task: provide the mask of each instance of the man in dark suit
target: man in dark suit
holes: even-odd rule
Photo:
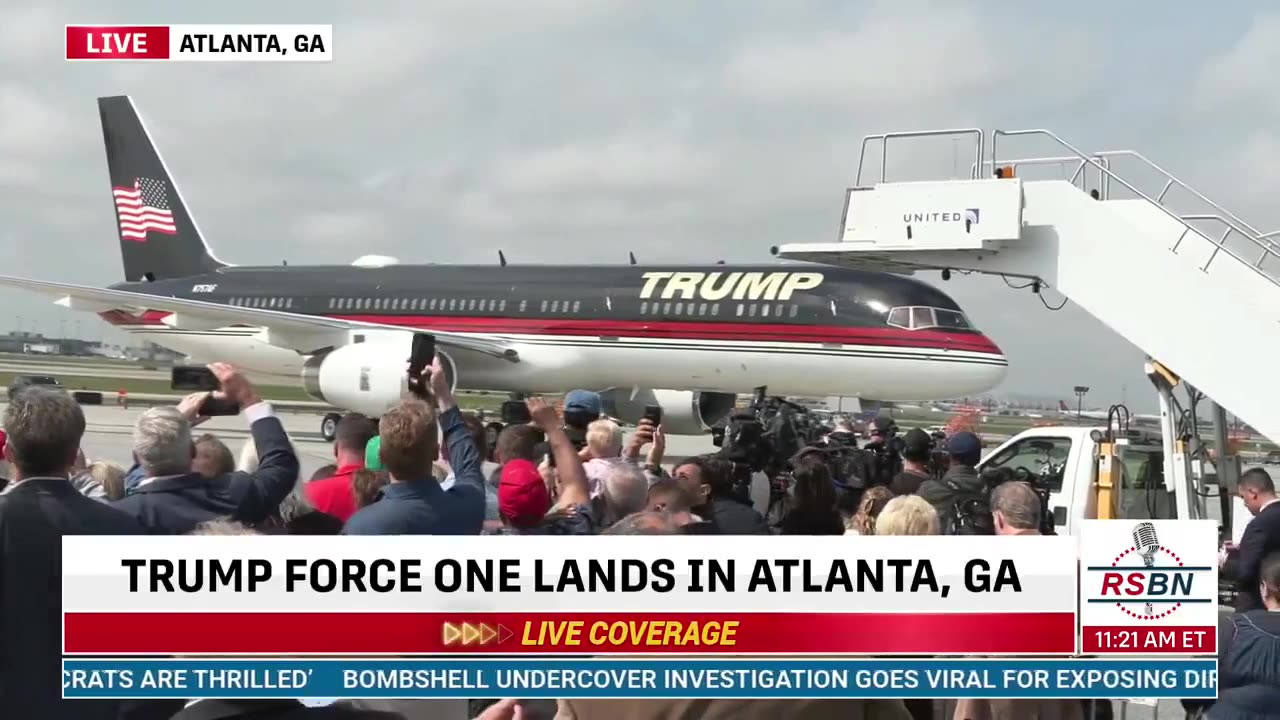
[[[270,405],[262,401],[248,381],[229,364],[215,363],[209,366],[221,383],[221,390],[213,395],[237,403],[248,422],[259,458],[258,468],[253,473],[235,472],[215,478],[207,478],[192,470],[193,450],[191,427],[201,421],[200,408],[209,394],[202,393],[186,397],[177,409],[162,407],[148,409],[139,418],[134,429],[134,453],[144,477],[135,492],[112,504],[133,516],[152,532],[167,534],[185,534],[203,522],[225,517],[250,525],[265,521],[294,488],[299,474],[299,461],[279,419],[274,416]]]
[[[67,392],[41,387],[28,387],[11,397],[3,417],[8,439],[2,452],[10,468],[11,491],[0,497],[0,715],[7,718],[115,718],[119,701],[61,700],[61,538],[65,535],[130,535],[144,532],[132,516],[80,494],[68,480],[86,426],[82,409]]]
[[[424,534],[447,535],[479,535],[485,515],[485,485],[480,456],[450,389],[448,380],[437,358],[411,386],[417,397],[403,401],[382,415],[379,422],[380,460],[392,479],[383,489],[379,500],[355,513],[346,524],[344,535]],[[456,482],[445,491],[431,473],[439,451],[437,421],[442,428]],[[436,406],[434,410],[428,400],[433,396]]]
[[[1236,611],[1241,612],[1263,608],[1259,587],[1260,568],[1264,557],[1275,550],[1280,550],[1280,503],[1273,480],[1263,468],[1254,468],[1244,472],[1238,483],[1237,493],[1254,517],[1247,525],[1235,553],[1226,559],[1222,567],[1223,574],[1234,579],[1237,585]]]

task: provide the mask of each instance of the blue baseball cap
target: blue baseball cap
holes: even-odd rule
[[[564,411],[575,411],[593,415],[600,415],[602,404],[598,393],[586,390],[576,389],[567,393],[564,398]]]
[[[982,449],[982,442],[976,434],[967,431],[953,434],[947,439],[946,448],[949,454],[956,457],[970,459],[976,459],[980,457]]]

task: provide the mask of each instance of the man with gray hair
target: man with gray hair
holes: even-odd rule
[[[204,420],[199,411],[211,393],[199,393],[186,397],[177,408],[160,407],[148,409],[138,418],[133,435],[134,456],[144,478],[133,493],[112,504],[134,516],[151,531],[160,534],[185,534],[204,522],[223,517],[253,526],[269,518],[298,481],[299,461],[279,419],[274,416],[270,405],[262,401],[248,381],[229,364],[215,363],[208,366],[219,380],[222,389],[213,394],[237,404],[248,423],[260,459],[254,472],[231,472],[210,479],[193,470],[194,446],[191,427]]]
[[[991,493],[990,502],[996,535],[1040,535],[1041,502],[1035,491],[1025,483],[1017,481],[1007,481],[996,487]]]
[[[80,494],[69,481],[86,425],[82,410],[68,392],[40,387],[26,387],[9,399],[3,420],[7,436],[3,454],[10,467],[11,491],[0,497],[0,638],[0,708],[6,718],[114,718],[119,702],[61,701],[61,540],[64,535],[130,535],[144,532],[132,516]]]
[[[601,525],[607,526],[620,519],[644,509],[647,501],[649,482],[645,472],[638,466],[623,462],[611,464],[602,475],[600,493],[592,502],[597,505],[597,517],[601,517]]]

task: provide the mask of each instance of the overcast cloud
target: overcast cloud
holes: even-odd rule
[[[132,94],[218,256],[236,263],[346,263],[370,251],[411,262],[495,262],[498,248],[513,262],[615,262],[633,250],[642,261],[768,260],[772,244],[834,240],[844,187],[852,182],[861,135],[889,130],[963,126],[1052,128],[1082,147],[1139,149],[1265,231],[1280,225],[1280,138],[1277,134],[1280,15],[1263,3],[1091,3],[762,2],[735,0],[688,3],[563,0],[443,1],[349,4],[292,1],[194,6],[116,0],[46,5],[9,0],[0,9],[0,256],[6,273],[98,285],[121,279],[95,97]],[[1070,397],[1072,384],[1090,384],[1095,405],[1125,397],[1136,409],[1152,406],[1138,351],[1071,304],[1056,314],[996,278],[962,277],[943,285],[1011,357],[1010,377],[1000,391]],[[61,61],[64,23],[290,22],[333,23],[335,62],[328,64],[92,64]],[[48,333],[80,317],[86,336],[101,324],[20,293],[4,292],[0,329],[22,321]],[[953,144],[893,150],[890,174],[968,172],[968,149]],[[1150,312],[1160,312],[1158,281],[1134,277],[1153,286]]]

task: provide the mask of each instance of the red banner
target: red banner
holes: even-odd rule
[[[1075,619],[1071,613],[897,614],[739,613],[163,613],[152,612],[112,613],[74,612],[64,614],[64,649],[67,654],[118,655],[165,654],[181,655],[540,654],[715,654],[804,654],[1067,655],[1075,652]]]
[[[161,60],[169,58],[170,49],[169,40],[170,28],[166,26],[77,26],[67,25],[66,30],[66,60]]]
[[[1154,626],[1146,627],[1124,626],[1083,626],[1081,653],[1091,655],[1214,654],[1216,650],[1215,637],[1217,628],[1209,626]]]

